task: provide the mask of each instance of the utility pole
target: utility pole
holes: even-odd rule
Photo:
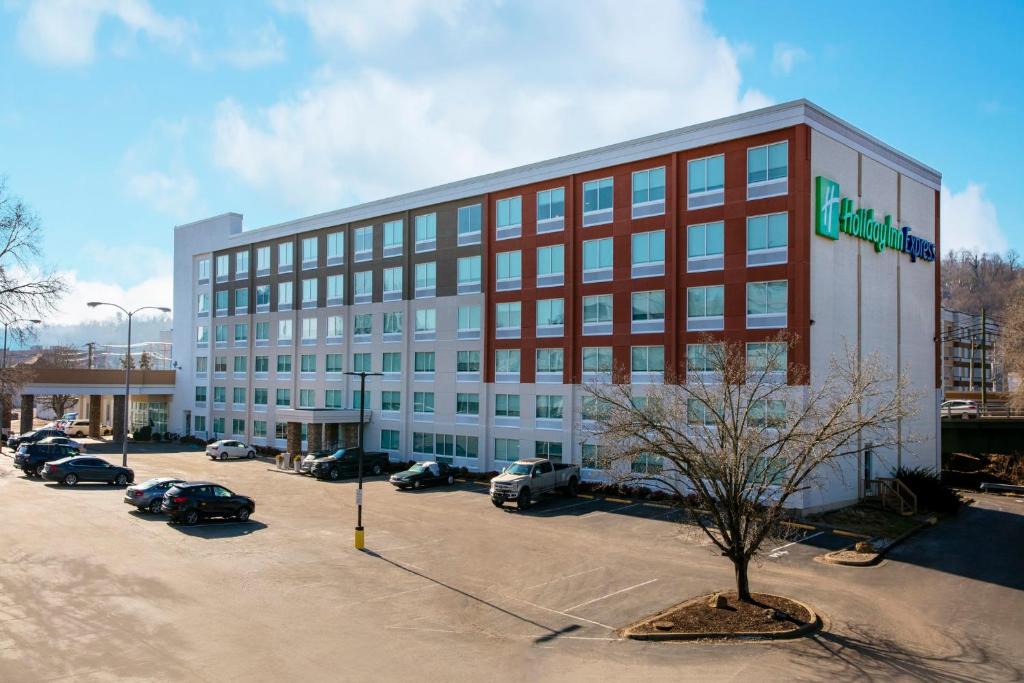
[[[87,346],[88,352],[87,368],[92,370],[93,366],[93,359],[94,349],[97,343],[93,342],[89,342],[85,344]]]
[[[972,334],[971,336],[971,340],[969,360],[969,391],[974,392],[974,372],[975,350],[975,346],[976,336]]]
[[[982,407],[982,413],[987,412],[987,382],[986,378],[987,362],[986,350],[987,338],[987,333],[986,310],[982,306],[981,311],[981,381]]]

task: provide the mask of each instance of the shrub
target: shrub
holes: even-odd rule
[[[152,436],[152,429],[148,425],[142,427],[139,429],[134,431],[132,435],[133,440],[138,441],[147,441],[151,440]]]
[[[898,469],[895,476],[917,496],[918,507],[936,512],[954,514],[958,511],[963,501],[956,491],[943,485],[940,476],[932,470],[924,467],[912,468],[914,469],[902,468]]]

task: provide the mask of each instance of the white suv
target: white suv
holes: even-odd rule
[[[941,403],[941,415],[944,417],[959,417],[963,419],[975,418],[979,417],[979,410],[977,404],[971,400],[949,400]]]

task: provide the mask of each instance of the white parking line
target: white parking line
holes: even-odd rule
[[[586,606],[605,599],[621,593],[626,592],[655,582],[659,579],[655,578],[647,581],[624,588],[597,598],[592,599],[565,609],[564,612],[570,612],[581,607]]]
[[[560,581],[565,580],[604,569],[604,567],[597,567],[582,571],[572,574],[563,576],[544,582],[530,586],[526,586],[524,590],[530,590],[551,584]]]
[[[571,509],[585,505],[600,502],[601,499],[592,499],[552,508],[543,508],[537,511],[540,512],[552,512]]]
[[[791,542],[769,551],[770,553],[774,553],[791,546],[805,541],[825,533],[824,531],[820,531],[802,538],[795,541]]]
[[[509,599],[513,599],[541,610],[551,612],[557,614],[576,620],[581,621],[605,628],[609,630],[615,630],[615,628],[602,623],[570,614],[565,611],[562,611],[546,607],[534,603],[514,596],[503,595],[502,597]]]

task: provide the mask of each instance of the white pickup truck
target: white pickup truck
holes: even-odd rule
[[[493,505],[501,508],[506,501],[515,501],[519,510],[525,510],[541,494],[558,491],[574,497],[577,493],[580,480],[580,468],[576,465],[553,463],[547,459],[536,458],[518,460],[490,481],[490,494]]]

